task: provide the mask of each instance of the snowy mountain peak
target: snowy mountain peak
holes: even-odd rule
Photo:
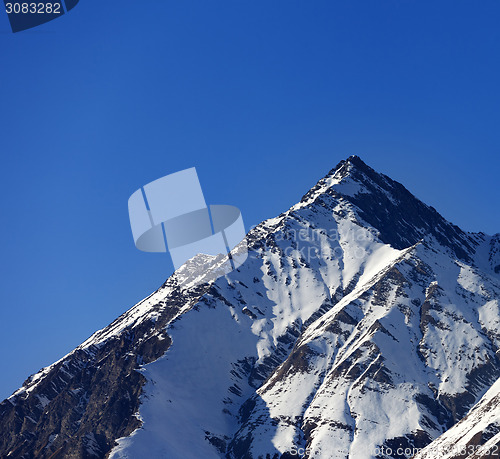
[[[466,233],[450,223],[392,179],[373,170],[357,156],[351,156],[327,174],[300,201],[278,217],[267,220],[250,231],[244,242],[249,257],[237,270],[221,275],[219,258],[196,256],[173,274],[163,286],[63,358],[28,380],[25,386],[0,405],[0,457],[111,457],[115,459],[141,457],[250,459],[295,457],[306,450],[310,457],[334,459],[410,458],[396,451],[424,447],[460,420],[500,376],[500,273],[500,237]]]
[[[352,156],[342,161],[312,188],[302,199],[300,205],[307,205],[314,201],[321,205],[334,207],[339,204],[347,211],[354,214],[359,224],[376,229],[382,241],[400,250],[415,244],[424,239],[434,238],[439,244],[451,251],[453,255],[465,261],[472,261],[478,243],[478,236],[469,234],[447,221],[432,207],[425,204],[408,191],[404,186],[388,177],[377,172],[367,165],[357,156]]]

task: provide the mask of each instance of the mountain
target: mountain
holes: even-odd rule
[[[419,453],[414,459],[432,459],[436,457],[449,459],[465,457],[472,459],[481,458],[494,459],[500,457],[500,378],[493,385],[465,417]]]
[[[488,406],[494,416],[500,409],[485,402],[500,375],[500,234],[467,233],[444,219],[437,211],[421,202],[400,184],[370,168],[355,155],[340,163],[288,211],[253,228],[233,253],[248,249],[248,259],[236,270],[223,275],[224,260],[200,254],[175,272],[158,290],[54,364],[31,376],[17,392],[0,404],[0,457],[27,458],[243,458],[409,458],[448,431],[469,412]],[[492,440],[486,435],[478,444]]]

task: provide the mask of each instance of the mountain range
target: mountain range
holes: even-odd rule
[[[254,227],[232,252],[249,251],[246,261],[231,273],[223,273],[224,258],[199,254],[176,271],[160,288],[60,360],[29,377],[20,389],[0,404],[0,458],[66,458],[269,459],[305,457],[331,459],[412,458],[500,458],[500,234],[469,233],[447,221],[436,210],[417,199],[404,186],[369,167],[356,155],[339,163],[289,210]]]

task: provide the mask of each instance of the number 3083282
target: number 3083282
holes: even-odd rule
[[[7,14],[20,14],[60,14],[61,12],[61,3],[19,3],[6,3],[6,10]]]

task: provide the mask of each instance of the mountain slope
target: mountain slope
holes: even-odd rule
[[[496,378],[499,369],[498,348],[487,335],[498,333],[495,324],[483,323],[469,311],[475,308],[489,307],[488,300],[492,294],[499,296],[498,286],[484,284],[482,295],[473,296],[459,284],[469,273],[445,258],[435,260],[436,253],[418,244],[369,282],[345,297],[303,333],[289,357],[256,393],[254,400],[256,405],[232,444],[235,458],[242,452],[237,449],[239,443],[250,443],[255,456],[274,451],[292,452],[291,445],[301,447],[315,457],[400,457],[386,451],[422,447],[458,420]],[[457,309],[458,298],[466,295],[467,308]],[[258,421],[265,406],[272,420]]]
[[[474,459],[478,458],[491,459],[500,457],[500,379],[498,379],[481,399],[463,419],[415,456],[415,459],[429,459],[437,457],[445,459],[467,458]]]
[[[256,227],[246,236],[249,258],[239,269],[212,281],[224,261],[200,255],[178,270],[160,289],[55,364],[30,378],[21,389],[0,405],[0,457],[95,457],[134,458],[148,456],[176,458],[225,457],[233,458],[290,457],[307,450],[311,457],[338,458],[404,457],[396,449],[424,447],[462,418],[500,376],[499,332],[500,264],[500,237],[466,233],[442,218],[435,210],[416,199],[401,185],[371,169],[355,156],[338,165],[287,212]]]

